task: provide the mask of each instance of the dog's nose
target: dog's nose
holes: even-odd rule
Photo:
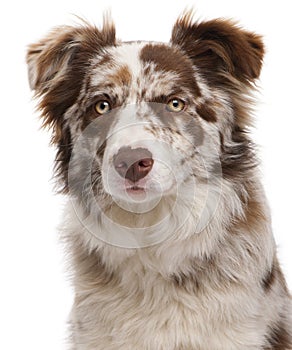
[[[153,166],[154,161],[152,157],[152,153],[144,148],[139,148],[133,149],[129,147],[122,147],[114,157],[114,166],[116,170],[120,176],[129,180],[134,183],[145,177],[151,170]]]

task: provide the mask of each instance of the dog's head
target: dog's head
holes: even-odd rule
[[[215,20],[193,24],[190,14],[184,14],[174,26],[170,43],[142,42],[121,42],[115,39],[115,28],[108,19],[101,30],[89,25],[77,27],[59,27],[40,42],[30,46],[27,57],[30,84],[40,98],[40,105],[45,125],[53,128],[53,142],[58,148],[56,169],[64,190],[81,199],[95,198],[101,206],[108,206],[117,201],[121,206],[140,202],[147,203],[175,195],[195,197],[191,193],[193,188],[203,186],[213,177],[221,177],[232,183],[240,183],[254,163],[250,142],[246,134],[246,128],[250,125],[248,92],[260,73],[264,51],[261,38],[240,28],[229,20]]]

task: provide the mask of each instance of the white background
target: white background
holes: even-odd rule
[[[0,139],[1,165],[1,192],[0,292],[0,349],[58,350],[65,349],[66,320],[72,301],[72,293],[65,272],[62,248],[58,243],[56,227],[61,214],[63,198],[53,194],[52,167],[54,155],[53,149],[48,147],[49,137],[46,132],[38,130],[40,126],[28,86],[25,62],[26,45],[39,39],[53,26],[61,24],[72,24],[75,20],[72,14],[77,14],[99,25],[101,21],[103,10],[111,8],[116,25],[118,37],[124,40],[133,40],[137,39],[163,41],[169,41],[172,24],[186,6],[195,6],[197,18],[231,17],[240,21],[243,26],[264,35],[267,53],[260,83],[261,89],[257,111],[257,130],[254,135],[260,147],[263,179],[272,210],[274,232],[278,247],[280,260],[288,280],[290,289],[292,289],[291,219],[292,215],[290,198],[292,198],[291,169],[292,134],[291,91],[292,74],[291,61],[291,12],[290,1],[277,0],[277,2],[248,0],[240,1],[228,0],[164,1],[103,1],[73,0],[67,1],[55,0],[39,1],[28,0],[21,2],[3,2],[0,9],[1,41],[0,67],[1,105]]]

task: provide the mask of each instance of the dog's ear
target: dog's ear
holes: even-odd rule
[[[31,89],[39,93],[49,88],[49,83],[52,83],[64,75],[69,66],[73,64],[75,58],[80,51],[96,53],[105,46],[115,45],[115,29],[112,22],[109,21],[104,23],[103,29],[100,31],[95,27],[87,24],[84,26],[77,27],[63,26],[55,28],[51,33],[37,43],[30,45],[28,49],[27,58],[29,81]]]
[[[27,56],[28,72],[29,82],[31,89],[39,93],[45,92],[54,79],[57,80],[58,76],[62,76],[65,72],[71,58],[74,57],[74,53],[78,48],[78,42],[75,36],[75,30],[72,28],[63,26],[65,27],[59,27],[54,30],[47,36],[38,42],[29,46]]]
[[[100,52],[107,46],[116,45],[114,24],[106,17],[102,31],[88,24],[76,27],[65,26],[56,28],[48,36],[36,43],[29,46],[27,56],[28,71],[30,87],[40,99],[39,107],[42,112],[44,126],[48,126],[53,128],[53,143],[59,142],[62,132],[63,116],[65,112],[76,100],[80,91],[85,73],[90,63],[90,59]]]
[[[252,82],[259,77],[261,69],[264,52],[264,45],[260,36],[244,30],[240,28],[232,21],[220,19],[199,23],[193,23],[191,14],[187,13],[177,20],[173,28],[171,42],[175,45],[180,47],[193,61],[196,66],[200,68],[203,73],[207,75],[215,73],[228,73],[240,81],[246,83]]]

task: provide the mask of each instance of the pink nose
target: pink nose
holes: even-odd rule
[[[134,183],[145,177],[151,170],[153,166],[154,160],[153,160],[151,152],[144,148],[139,148],[133,149],[129,147],[122,147],[114,157],[114,165],[115,169],[120,176],[129,180]]]

